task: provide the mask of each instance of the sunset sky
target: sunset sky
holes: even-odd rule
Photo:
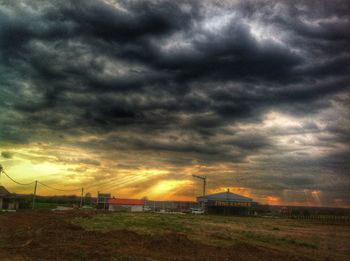
[[[69,1],[17,0],[0,0],[0,163],[11,177],[24,184],[36,180],[60,189],[84,189],[94,195],[99,191],[112,193],[115,197],[192,200],[201,194],[201,181],[192,178],[192,174],[208,176],[208,193],[224,191],[229,187],[232,192],[251,197],[259,203],[350,207],[350,1],[212,1],[208,0],[162,1],[73,0]],[[18,186],[2,174],[0,182],[13,193],[32,193],[33,186]],[[39,185],[38,195],[56,195],[76,193],[52,190]]]

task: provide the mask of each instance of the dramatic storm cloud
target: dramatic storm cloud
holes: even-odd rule
[[[350,29],[350,2],[346,1],[174,1],[119,1],[115,0],[29,1],[0,1],[0,161],[9,174],[20,181],[27,182],[37,179],[60,188],[86,187],[86,191],[111,191],[115,196],[175,199],[192,199],[200,194],[200,184],[192,179],[192,174],[208,176],[209,193],[229,188],[234,191],[253,197],[256,201],[277,204],[300,204],[336,206],[350,206]],[[30,192],[32,188],[21,187],[7,182],[4,177],[1,181],[17,192]],[[58,192],[41,189],[41,193],[54,194]]]

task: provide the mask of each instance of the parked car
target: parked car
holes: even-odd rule
[[[191,211],[192,214],[204,214],[204,210],[199,208],[192,208]]]
[[[71,207],[60,206],[55,207],[57,208],[51,209],[51,211],[56,211],[54,212],[59,211],[69,211],[75,209]]]
[[[143,209],[144,212],[150,212],[153,210],[148,206],[144,206]]]
[[[96,209],[92,206],[88,205],[85,205],[81,207],[81,209],[86,210],[94,210]]]

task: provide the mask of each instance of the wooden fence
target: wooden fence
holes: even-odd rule
[[[350,216],[346,216],[330,215],[292,215],[287,217],[294,219],[308,220],[323,223],[342,224],[349,224],[350,226]]]

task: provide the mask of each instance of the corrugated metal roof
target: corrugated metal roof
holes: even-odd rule
[[[222,193],[217,193],[204,196],[198,197],[199,200],[210,200],[227,201],[246,202],[250,202],[254,201],[250,198],[245,197],[240,195],[229,192],[220,192]]]
[[[108,199],[107,202],[108,204],[119,205],[143,205],[145,204],[145,200],[135,199]]]

